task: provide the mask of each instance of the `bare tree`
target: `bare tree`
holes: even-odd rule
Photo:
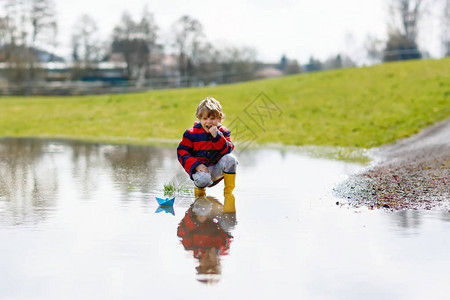
[[[418,59],[422,57],[422,55],[418,48],[417,44],[415,42],[408,39],[404,35],[397,31],[389,32],[388,38],[385,49],[383,53],[383,61],[387,62],[388,61],[393,61],[413,59]]]
[[[26,41],[22,38],[26,36],[25,27],[25,22],[26,6],[24,2],[19,0],[4,0],[4,14],[5,12],[4,21],[4,35],[6,38],[6,42],[11,45],[17,45],[26,44]]]
[[[388,38],[384,52],[383,61],[387,61],[409,59],[415,59],[423,57],[418,48],[417,39],[419,28],[419,21],[425,10],[425,4],[431,3],[430,0],[389,0],[391,13],[394,23],[389,29]]]
[[[25,6],[23,2],[18,0],[5,0],[4,4],[4,10],[0,12],[5,14],[2,18],[1,27],[2,32],[0,35],[3,42],[2,48],[3,56],[2,60],[7,64],[7,69],[5,69],[5,74],[9,81],[18,82],[24,82],[26,79],[26,71],[29,53],[29,50],[26,43],[25,20]]]
[[[393,31],[397,30],[400,33],[405,37],[412,42],[416,43],[417,38],[418,30],[419,19],[421,16],[423,5],[424,0],[390,0],[390,8],[394,18],[398,18],[399,22],[399,28],[395,28]]]
[[[52,0],[6,0],[3,2],[6,15],[2,19],[0,29],[2,32],[0,35],[4,43],[5,61],[9,63],[9,68],[10,80],[19,81],[24,81],[28,83],[36,77],[35,63],[39,60],[39,54],[38,47],[48,51],[50,47],[55,48],[57,30],[56,17],[54,9],[54,4]],[[52,60],[52,57],[48,58],[46,60]]]
[[[14,44],[16,43],[15,38],[15,34],[16,30],[15,25],[12,21],[10,16],[7,13],[4,17],[0,15],[0,45],[3,47]]]
[[[145,72],[149,70],[150,57],[152,53],[159,45],[157,45],[157,32],[158,28],[153,18],[153,16],[145,7],[141,21],[136,23],[126,11],[122,16],[121,23],[115,27],[113,35],[112,51],[116,53],[122,54],[123,58],[127,65],[127,73],[129,78],[140,79],[144,76]],[[138,82],[142,82],[142,80],[138,80]]]
[[[149,12],[147,7],[144,7],[141,20],[137,25],[138,31],[141,36],[142,34],[142,39],[145,45],[146,50],[143,54],[143,59],[139,61],[139,65],[138,82],[142,83],[145,77],[150,77],[150,67],[151,57],[153,53],[160,49],[161,46],[157,44],[157,36],[158,26],[157,26],[152,13]]]
[[[445,3],[443,13],[443,23],[442,42],[444,56],[450,56],[450,0],[445,0]]]
[[[364,48],[366,52],[367,58],[373,63],[378,63],[382,61],[383,57],[383,41],[376,37],[372,35],[368,35],[365,40],[364,43]]]
[[[286,65],[284,69],[283,68],[283,73],[287,75],[296,74],[301,73],[301,68],[297,60],[289,60]]]
[[[30,0],[30,21],[32,29],[31,32],[31,46],[35,47],[37,40],[41,35],[46,34],[46,36],[41,39],[44,44],[47,41],[52,42],[54,37],[54,33],[57,29],[56,18],[56,14],[54,8],[55,6],[52,0]]]
[[[98,27],[96,21],[88,15],[85,14],[80,16],[73,27],[72,36],[72,58],[74,65],[72,72],[72,79],[78,79],[83,76],[90,74],[100,60],[101,58],[101,42],[98,33]]]
[[[200,81],[207,84],[221,82],[222,76],[222,69],[220,59],[220,51],[215,48],[211,43],[207,42],[201,44],[197,52],[195,63],[196,67],[196,78]]]
[[[121,23],[114,28],[112,48],[112,53],[120,53],[123,57],[124,60],[127,65],[127,74],[129,79],[133,78],[133,71],[136,58],[135,52],[138,51],[137,47],[133,43],[135,38],[134,33],[136,25],[132,19],[128,12],[124,12],[121,19]]]
[[[255,49],[250,47],[244,47],[240,48],[232,46],[230,47],[226,47],[220,51],[220,59],[224,76],[223,81],[224,83],[242,81],[253,79],[256,68],[256,57],[257,53]]]
[[[192,74],[194,73],[194,67],[201,44],[201,39],[204,37],[203,28],[199,21],[190,17],[191,16],[184,15],[171,26],[174,34],[174,40],[173,44],[176,49],[179,56],[179,63],[178,61],[180,75],[187,78],[187,84],[189,87]]]
[[[93,63],[98,61],[100,58],[100,52],[98,31],[98,27],[96,21],[90,16],[85,14],[80,17],[77,21],[73,28],[72,39],[72,58],[74,62],[81,62],[87,66]]]

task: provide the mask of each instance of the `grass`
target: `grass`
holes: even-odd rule
[[[192,189],[187,187],[181,186],[175,186],[171,183],[165,183],[163,187],[163,189],[164,195],[173,196],[177,194],[188,194],[192,193]]]
[[[243,142],[254,140],[260,143],[277,143],[293,145],[324,145],[368,148],[388,143],[413,134],[426,126],[450,117],[450,58],[445,59],[412,61],[384,64],[377,66],[294,75],[280,78],[213,87],[150,91],[145,93],[66,97],[0,97],[0,136],[15,137],[51,137],[138,144],[158,143],[166,139],[178,141],[185,129],[191,126],[195,120],[194,112],[198,103],[207,96],[215,97],[221,102],[227,117],[222,124],[231,128],[234,141]],[[270,98],[269,107],[277,109],[269,112],[261,106],[263,97],[257,98],[261,91]],[[259,112],[252,120],[246,112]]]

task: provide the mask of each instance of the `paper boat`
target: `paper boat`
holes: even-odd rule
[[[160,206],[173,206],[174,204],[174,202],[175,198],[173,198],[169,200],[169,198],[164,199],[156,197],[155,197],[158,202]]]

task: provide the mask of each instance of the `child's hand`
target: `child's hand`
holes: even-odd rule
[[[202,172],[209,173],[209,172],[208,168],[203,164],[198,165],[195,169],[198,172]]]
[[[215,138],[217,136],[218,130],[217,126],[214,126],[214,125],[210,127],[209,130],[210,134]]]

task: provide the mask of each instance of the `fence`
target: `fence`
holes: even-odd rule
[[[92,81],[35,81],[27,83],[9,83],[6,81],[0,81],[0,95],[80,95],[105,94],[140,92],[155,89],[166,89],[186,87],[193,87],[212,86],[225,83],[231,83],[253,79],[252,74],[248,73],[233,73],[215,72],[217,73],[200,76],[181,76],[153,78],[142,80],[125,80],[114,82],[100,79]]]

